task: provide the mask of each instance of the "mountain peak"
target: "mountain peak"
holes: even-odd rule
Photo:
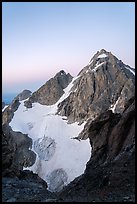
[[[102,54],[103,53],[109,53],[104,49],[102,49],[98,52]]]
[[[96,64],[96,61],[101,60],[101,61],[108,60],[109,60],[109,57],[112,61],[117,60],[118,60],[111,52],[104,50],[106,49],[101,49],[101,50],[96,52],[96,54],[94,54],[94,55],[91,59],[89,63],[89,66],[94,60]]]
[[[64,70],[60,70],[56,75],[66,75],[66,72]]]

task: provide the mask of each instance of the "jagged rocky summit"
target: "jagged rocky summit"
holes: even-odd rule
[[[101,113],[111,108],[115,112],[123,112],[125,104],[135,93],[135,80],[134,73],[133,69],[126,65],[120,60],[118,60],[115,56],[108,52],[103,49],[101,51],[96,53],[93,57],[88,65],[82,69],[78,75],[78,79],[75,82],[73,88],[72,86],[72,91],[68,97],[58,105],[58,114],[65,115],[71,122],[80,121],[78,122],[84,121],[90,117],[94,118]]]
[[[107,199],[105,201],[122,200],[124,196],[123,194],[128,195],[128,200],[134,200],[134,144],[134,106],[135,84],[135,70],[118,59],[111,53],[102,49],[95,54],[87,66],[82,69],[77,76],[73,78],[70,74],[66,74],[63,69],[36,91],[32,93],[25,91],[17,96],[13,101],[3,112],[3,130],[5,131],[4,127],[11,126],[12,131],[8,129],[10,133],[6,133],[9,138],[18,138],[11,135],[24,134],[20,137],[32,139],[32,147],[26,146],[26,142],[21,143],[23,149],[28,147],[34,153],[32,157],[31,152],[26,151],[30,158],[27,162],[18,156],[18,150],[14,156],[17,157],[16,164],[20,161],[19,172],[25,167],[24,163],[35,173],[47,182],[48,190],[53,191],[62,191],[58,196],[57,201],[68,201],[72,200],[77,202],[81,200],[86,201],[97,200],[101,201]],[[116,190],[116,200],[106,186],[111,187],[118,187],[121,196],[119,199],[119,194]],[[16,144],[4,143],[6,147],[6,157],[10,154],[7,150],[16,146],[17,150],[20,147]],[[115,180],[115,172],[119,172],[118,180],[123,175],[122,171],[126,171],[120,184],[116,185]],[[130,168],[125,165],[127,164],[132,168],[133,175],[131,176]],[[124,190],[122,190],[122,184],[126,183]],[[131,182],[125,178],[129,176],[131,178]],[[128,193],[128,186],[131,186],[130,191]],[[97,171],[97,176],[93,173]],[[102,198],[102,194],[107,196]],[[129,198],[131,193],[133,198]],[[86,195],[87,200],[83,199]],[[80,176],[83,172],[85,175]],[[120,166],[119,170],[116,166]],[[67,187],[62,190],[65,185]],[[80,192],[81,196],[77,196]],[[100,172],[103,168],[103,173]],[[80,184],[83,183],[83,188]],[[92,196],[87,193],[90,192]],[[33,164],[30,168],[30,164]]]

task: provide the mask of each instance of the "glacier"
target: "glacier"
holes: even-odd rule
[[[24,106],[24,103],[27,99],[21,101],[18,109],[14,112],[14,116],[9,124],[14,131],[19,131],[27,135],[31,138],[33,142],[32,149],[36,154],[36,160],[33,166],[24,168],[32,171],[37,174],[48,183],[48,189],[52,192],[60,191],[64,186],[69,184],[73,180],[77,177],[84,173],[86,165],[89,160],[91,156],[91,147],[88,139],[84,140],[80,140],[75,139],[83,129],[86,121],[80,125],[76,122],[71,124],[66,123],[68,119],[56,114],[58,104],[70,95],[74,81],[80,76],[73,78],[73,79],[68,86],[64,89],[64,93],[57,103],[53,105],[42,105],[38,103],[33,103],[32,108],[29,109]]]

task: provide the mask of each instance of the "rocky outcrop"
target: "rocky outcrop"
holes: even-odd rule
[[[19,101],[25,100],[26,99],[31,96],[32,92],[29,90],[23,90],[22,92],[15,97],[15,99],[19,99]]]
[[[7,124],[9,124],[12,119],[14,115],[14,113],[18,108],[20,104],[19,99],[20,98],[15,98],[12,102],[2,113],[2,125]]]
[[[135,202],[135,102],[134,97],[126,104],[126,107],[122,115],[120,114],[112,113],[111,110],[103,113],[94,120],[95,121],[89,120],[85,126],[83,131],[80,133],[79,137],[84,139],[89,137],[92,148],[92,153],[91,158],[87,164],[86,169],[83,175],[77,178],[59,193],[59,197],[61,202],[81,202],[79,201],[88,202],[93,202],[91,201],[100,202],[119,202],[128,201]]]
[[[3,111],[2,116],[2,124],[9,124],[11,121],[14,115],[14,113],[18,108],[20,104],[20,101],[27,99],[29,96],[30,98],[31,92],[32,91],[27,90],[23,90],[21,93],[16,96],[8,107]]]
[[[65,116],[67,116],[70,122],[76,122],[74,121],[82,122],[90,117],[95,118],[101,113],[115,106],[114,112],[122,113],[125,105],[130,98],[135,94],[135,77],[133,73],[129,69],[125,68],[127,66],[110,53],[102,49],[101,51],[96,53],[87,66],[82,69],[78,76],[79,77],[75,82],[73,87],[71,93],[68,98],[67,98],[58,105],[58,114]]]
[[[51,105],[56,103],[63,94],[64,93],[63,89],[67,87],[67,85],[71,82],[72,78],[72,76],[68,73],[67,75],[62,69],[60,72],[56,74],[54,78],[52,78],[48,81],[41,87],[35,92],[32,95],[29,99],[30,100],[25,101],[25,103],[24,103],[27,108],[31,108],[32,107],[32,103],[37,102],[43,105]]]
[[[2,170],[3,176],[14,176],[19,175],[21,170],[23,170],[23,166],[24,167],[32,166],[34,164],[36,157],[35,153],[29,149],[32,147],[32,139],[27,136],[27,135],[20,132],[14,132],[11,128],[11,127],[5,124],[2,128],[3,128],[2,137]]]

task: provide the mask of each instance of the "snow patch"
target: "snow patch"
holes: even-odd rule
[[[129,70],[131,73],[135,75],[135,71],[134,71],[127,66],[124,67]]]
[[[93,60],[91,60],[88,64],[88,66],[92,64]]]
[[[9,106],[7,105],[6,104],[2,110],[2,112]]]
[[[99,64],[97,62],[97,65],[90,71],[94,72],[102,65],[106,62],[103,62]]]
[[[115,103],[116,104],[111,105],[111,107],[109,109],[110,111],[111,109],[114,114],[115,112],[116,106],[118,103],[120,99],[120,96]]]
[[[90,71],[88,70],[85,72],[88,73]]]
[[[56,106],[57,109],[57,105],[69,96],[72,91],[71,90],[74,84],[74,81],[78,79],[80,76],[81,75],[78,76],[73,78],[69,85],[64,89],[63,89],[65,93],[61,96],[61,98],[57,101],[55,105],[52,106]]]
[[[107,57],[107,55],[103,53],[104,54],[100,54],[97,58],[103,58]]]

